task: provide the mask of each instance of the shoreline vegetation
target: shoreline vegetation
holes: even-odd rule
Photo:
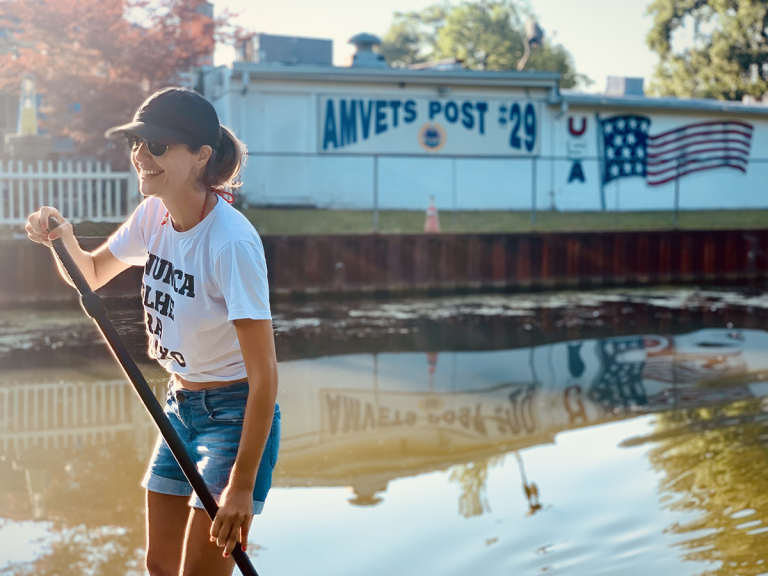
[[[442,211],[439,215],[442,233],[496,233],[547,232],[654,231],[673,230],[673,213],[669,211],[639,212],[560,212],[544,211],[536,213],[536,225],[532,225],[530,212],[516,211]],[[360,210],[337,210],[297,208],[266,208],[251,207],[241,210],[262,235],[308,235],[368,234],[373,232],[373,212]],[[686,230],[749,229],[768,228],[768,210],[707,210],[707,211],[680,211],[678,228]],[[422,211],[381,210],[379,214],[379,232],[385,234],[399,233],[410,234],[423,232],[425,215]],[[77,236],[108,236],[119,226],[112,223],[85,222],[74,225]],[[24,231],[22,227],[3,228],[0,237]]]

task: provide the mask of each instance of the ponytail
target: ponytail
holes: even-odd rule
[[[202,181],[205,186],[221,196],[231,203],[234,199],[234,190],[242,185],[238,178],[247,157],[247,150],[245,145],[228,129],[222,126],[222,138],[218,148],[213,151],[202,175]]]

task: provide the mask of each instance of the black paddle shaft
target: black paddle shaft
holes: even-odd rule
[[[215,500],[176,431],[172,426],[161,406],[108,316],[103,303],[98,295],[91,289],[61,238],[51,241],[56,255],[80,294],[81,305],[88,316],[94,320],[117,360],[157,426],[186,477],[199,498],[212,522],[218,511],[218,506]],[[243,576],[259,576],[247,555],[237,542],[232,553],[234,559]],[[51,216],[48,222],[50,232],[57,227],[59,223]]]

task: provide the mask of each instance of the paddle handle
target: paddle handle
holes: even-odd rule
[[[77,289],[81,296],[91,291],[90,287],[82,273],[60,237],[52,241],[53,248],[56,253],[59,260]],[[48,218],[48,228],[49,232],[57,228],[59,224],[55,217],[52,216]]]

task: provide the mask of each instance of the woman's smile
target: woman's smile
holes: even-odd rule
[[[165,171],[161,170],[152,170],[140,169],[139,173],[141,178],[144,179],[149,179],[159,175],[163,173]]]

